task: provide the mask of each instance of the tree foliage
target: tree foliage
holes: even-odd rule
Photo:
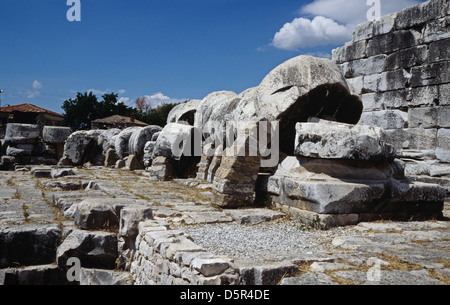
[[[102,101],[99,102],[96,96],[91,92],[79,93],[78,91],[76,98],[64,101],[62,108],[65,112],[64,117],[64,123],[75,131],[76,130],[86,130],[91,128],[91,121],[115,115],[131,116],[136,110],[127,106],[122,102],[117,102],[118,95],[113,93],[109,94],[104,94],[102,97]]]
[[[174,103],[164,103],[154,108],[152,108],[149,102],[144,96],[140,98],[136,99],[137,118],[142,121],[150,125],[157,125],[163,127],[167,124],[167,118],[170,112],[174,107],[179,105]]]
[[[149,110],[147,114],[143,116],[142,121],[150,125],[157,125],[163,127],[167,124],[167,119],[168,115],[170,112],[177,104],[169,103],[167,104],[163,104],[157,107],[150,110]]]
[[[64,120],[65,125],[71,127],[73,131],[80,130],[89,130],[91,127],[91,122],[95,120],[115,115],[119,115],[133,117],[141,121],[150,125],[157,125],[162,127],[166,126],[168,114],[177,104],[171,103],[163,104],[156,107],[152,108],[146,98],[138,98],[136,101],[136,108],[127,106],[122,102],[118,102],[118,95],[114,93],[104,94],[101,101],[98,101],[97,97],[91,92],[79,93],[78,91],[76,98],[64,101],[62,108],[65,111]]]

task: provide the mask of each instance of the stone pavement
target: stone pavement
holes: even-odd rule
[[[102,198],[110,201],[135,202],[151,208],[153,218],[168,223],[171,229],[181,230],[209,252],[230,257],[241,277],[240,284],[275,284],[294,285],[321,284],[326,285],[341,284],[418,284],[445,285],[450,284],[450,220],[414,222],[387,222],[361,223],[355,226],[325,230],[316,230],[314,223],[302,224],[289,219],[283,213],[265,208],[254,209],[224,210],[212,203],[211,184],[192,179],[163,182],[152,181],[145,171],[131,171],[92,167],[74,170],[76,174],[58,178],[51,178],[49,170],[32,171],[0,172],[0,269],[0,282],[21,283],[17,274],[26,270],[39,270],[39,281],[49,282],[48,278],[59,279],[50,276],[57,268],[56,250],[70,234],[78,232],[75,206],[87,198]],[[100,279],[90,277],[86,284],[101,283],[131,284],[133,280],[124,273],[116,271]],[[13,243],[20,234],[27,236],[24,243]],[[446,202],[444,215],[450,218],[450,202]],[[28,250],[26,242],[42,245]],[[116,236],[118,228],[110,227],[107,231]],[[21,251],[15,250],[10,247],[19,247]],[[29,236],[25,232],[33,232]]]

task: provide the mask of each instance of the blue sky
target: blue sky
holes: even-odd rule
[[[81,22],[68,22],[66,15],[71,6],[67,6],[66,0],[0,0],[0,89],[6,90],[2,95],[2,105],[9,104],[31,103],[61,113],[61,106],[64,100],[75,97],[77,92],[93,91],[99,98],[104,93],[117,92],[121,100],[132,106],[137,97],[146,96],[153,105],[163,102],[178,102],[187,99],[201,99],[213,91],[230,90],[239,93],[250,87],[257,86],[268,72],[289,58],[302,54],[308,54],[324,57],[331,56],[331,50],[349,41],[355,25],[366,20],[366,13],[369,8],[365,0],[278,0],[81,0]],[[423,1],[415,0],[381,0],[381,14],[393,12]]]

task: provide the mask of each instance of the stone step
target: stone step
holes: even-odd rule
[[[38,266],[31,266],[23,268],[17,269],[13,268],[3,269],[0,270],[0,285],[64,285],[68,284],[65,270],[61,268],[56,265],[40,265]]]
[[[61,238],[61,231],[57,225],[39,225],[25,224],[16,226],[0,228],[0,268],[4,268],[18,266],[24,266],[48,264],[55,262],[56,250]]]

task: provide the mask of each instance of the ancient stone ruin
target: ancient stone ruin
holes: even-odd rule
[[[269,73],[258,85],[239,94],[228,91],[213,92],[201,100],[192,100],[171,110],[165,127],[155,126],[101,129],[71,132],[68,128],[9,123],[2,144],[1,169],[24,170],[24,165],[43,164],[54,166],[34,167],[15,182],[7,171],[0,199],[9,204],[11,210],[0,210],[0,282],[11,283],[65,282],[68,263],[74,257],[82,261],[82,284],[302,284],[311,281],[329,284],[345,277],[344,273],[331,275],[341,260],[357,261],[354,255],[375,256],[385,252],[429,269],[448,281],[448,269],[439,259],[445,246],[433,247],[433,263],[399,255],[391,246],[429,235],[411,228],[409,221],[418,221],[417,226],[437,231],[433,243],[448,239],[448,221],[444,216],[444,203],[450,192],[450,183],[449,4],[448,0],[432,0],[360,25],[355,30],[352,41],[333,51],[333,60],[301,55],[284,62]],[[284,226],[299,225],[323,229],[346,227],[343,235],[335,236],[329,244],[344,251],[336,256],[306,252],[294,257],[273,250],[277,258],[269,257],[249,263],[248,258],[235,260],[207,247],[208,232],[201,235],[202,225],[226,224],[255,226],[253,233],[259,232],[256,226],[285,218]],[[49,208],[39,198],[32,207],[28,200],[43,197],[57,208],[64,219],[57,225],[46,217]],[[377,237],[346,235],[381,230]],[[277,240],[280,244],[299,233],[297,229]],[[382,225],[371,221],[395,221],[380,229]],[[305,275],[299,267],[307,264],[310,269]],[[401,244],[413,252],[418,250],[410,245]],[[24,238],[28,243],[18,252]],[[15,262],[26,269],[14,269]],[[420,275],[420,279],[432,282],[428,277]],[[353,270],[348,265],[341,270]],[[392,238],[385,231],[396,235]]]

